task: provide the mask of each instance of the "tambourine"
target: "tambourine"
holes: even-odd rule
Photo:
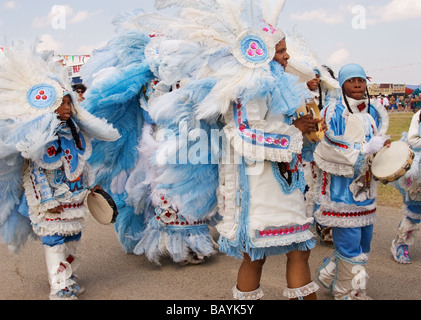
[[[89,193],[87,200],[87,205],[89,209],[91,214],[94,218],[98,222],[104,225],[107,225],[115,223],[118,215],[118,211],[117,206],[111,196],[106,192],[102,190],[94,190],[95,195]]]
[[[374,157],[371,168],[373,176],[384,184],[395,181],[405,175],[410,169],[413,163],[414,158],[415,154],[408,144],[402,141],[394,141],[389,148],[385,147]]]
[[[321,119],[320,111],[316,103],[314,102],[310,102],[312,103],[306,103],[297,109],[297,114],[298,118],[300,118],[308,114],[312,115],[314,119]],[[324,137],[324,131],[320,130],[320,126],[318,123],[317,126],[318,131],[316,132],[306,133],[305,135],[310,142],[315,143],[321,141]]]

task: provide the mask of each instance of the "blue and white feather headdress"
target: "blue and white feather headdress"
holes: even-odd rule
[[[146,33],[153,31],[162,36],[158,41],[164,44],[163,38],[178,41],[172,49],[167,43],[166,51],[171,53],[172,64],[179,67],[171,70],[172,79],[184,79],[194,71],[196,80],[210,78],[216,79],[216,83],[211,92],[198,106],[197,111],[201,119],[215,118],[216,114],[225,114],[230,103],[246,91],[252,90],[260,86],[262,79],[271,77],[270,63],[274,57],[276,44],[285,38],[284,33],[276,27],[280,14],[283,9],[285,1],[278,1],[271,7],[269,1],[212,0],[208,1],[182,1],[158,0],[154,3],[157,9],[176,7],[180,9],[177,15],[168,15],[161,13],[147,13],[141,14],[126,22],[124,27],[139,29]],[[164,73],[166,65],[161,58],[160,72],[159,77],[162,82],[167,80]],[[185,46],[190,46],[189,50],[185,50]],[[151,41],[151,47],[155,41]],[[186,72],[185,68],[191,69]],[[194,50],[192,44],[196,45]]]
[[[109,141],[113,141],[119,138],[119,133],[104,120],[95,117],[79,106],[77,99],[72,89],[70,80],[67,69],[55,62],[45,60],[30,47],[20,43],[3,46],[4,54],[0,59],[0,119],[8,119],[15,123],[24,124],[52,114],[59,108],[65,95],[71,96],[73,108],[72,115],[79,126],[92,137],[102,140]],[[40,121],[33,122],[39,124]]]

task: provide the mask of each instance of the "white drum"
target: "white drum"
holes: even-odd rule
[[[374,157],[371,168],[373,176],[383,183],[386,184],[397,180],[403,176],[408,172],[412,165],[415,155],[414,153],[408,144],[402,141],[396,141],[391,144],[390,148],[385,147]]]
[[[87,200],[87,204],[91,214],[98,222],[104,225],[108,225],[116,222],[117,217],[118,215],[118,211],[117,206],[112,198],[109,194],[102,190],[94,190],[95,194],[89,193]]]

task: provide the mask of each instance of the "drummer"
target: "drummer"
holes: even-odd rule
[[[366,294],[366,282],[368,277],[365,268],[368,260],[373,232],[373,224],[376,218],[377,192],[377,182],[372,179],[370,172],[370,160],[373,154],[379,151],[385,146],[390,145],[390,140],[385,135],[388,128],[388,115],[384,109],[371,103],[367,90],[367,77],[363,68],[356,64],[347,64],[340,70],[338,78],[342,91],[342,97],[336,100],[331,100],[322,112],[328,129],[322,142],[318,144],[314,154],[317,179],[315,189],[315,217],[318,223],[324,226],[332,227],[332,232],[335,249],[329,257],[324,260],[317,273],[318,281],[326,288],[330,289],[335,298],[340,300],[357,299],[370,299]]]
[[[403,136],[402,140],[405,140],[411,147],[415,154],[414,161],[409,171],[401,178],[391,184],[403,195],[402,219],[398,227],[396,238],[392,241],[391,252],[396,262],[403,264],[410,264],[411,260],[409,254],[409,247],[414,243],[415,237],[415,233],[419,228],[421,220],[421,199],[419,191],[421,188],[420,171],[421,151],[421,137],[420,133],[421,113],[421,109],[413,117],[410,126],[408,134]]]
[[[77,250],[89,212],[84,200],[90,191],[93,195],[95,190],[102,190],[101,186],[93,186],[92,171],[86,161],[91,155],[91,144],[86,133],[82,131],[75,119],[74,99],[69,91],[63,94],[62,103],[55,112],[60,122],[56,129],[57,140],[45,145],[45,154],[41,160],[33,161],[29,164],[24,177],[25,196],[27,200],[22,203],[18,211],[30,218],[34,230],[40,238],[44,248],[50,289],[50,300],[75,300],[84,292],[84,288],[79,285],[76,272],[79,262],[77,255]],[[63,163],[68,162],[68,167]]]

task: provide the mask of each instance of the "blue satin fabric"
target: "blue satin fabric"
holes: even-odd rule
[[[54,247],[57,246],[62,245],[69,242],[78,241],[81,239],[82,233],[72,236],[67,236],[67,237],[60,235],[41,237],[42,244],[46,246]]]
[[[347,258],[353,258],[363,253],[369,253],[371,249],[371,243],[373,236],[373,225],[355,228],[340,228],[336,227],[332,228],[332,232],[333,240],[336,250],[343,256]]]
[[[363,207],[372,205],[375,201],[375,199],[368,199],[364,201],[360,202],[355,200],[353,195],[349,188],[350,185],[356,177],[352,178],[346,178],[342,176],[337,176],[331,175],[331,186],[330,190],[331,196],[331,202],[341,203],[352,204]]]

